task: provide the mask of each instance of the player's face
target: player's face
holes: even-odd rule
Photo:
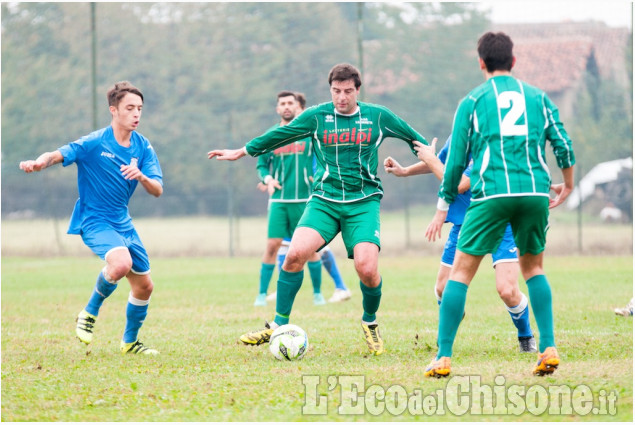
[[[121,100],[117,107],[111,106],[110,109],[113,116],[113,120],[123,129],[130,131],[134,130],[138,127],[142,111],[143,103],[141,97],[133,93],[127,93]]]
[[[287,123],[294,119],[298,108],[298,104],[294,96],[287,96],[279,98],[277,104],[276,111],[283,121]]]
[[[352,114],[357,109],[357,97],[359,93],[359,88],[356,88],[353,80],[346,80],[344,81],[332,81],[330,90],[333,102],[337,111],[342,114]]]

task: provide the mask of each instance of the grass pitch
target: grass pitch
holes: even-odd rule
[[[2,421],[455,421],[633,421],[633,319],[615,316],[611,309],[626,304],[632,295],[632,257],[547,257],[545,266],[553,291],[557,342],[562,362],[554,376],[540,378],[530,375],[536,355],[518,354],[514,327],[496,292],[489,260],[485,259],[468,293],[466,315],[455,341],[452,376],[480,377],[481,385],[498,383],[498,390],[516,385],[529,390],[524,411],[511,408],[479,415],[479,404],[487,402],[487,395],[469,398],[468,412],[460,416],[452,406],[449,379],[423,379],[423,370],[434,354],[438,312],[432,289],[438,266],[438,257],[379,258],[384,284],[382,303],[378,315],[387,350],[383,356],[369,357],[360,326],[361,294],[351,261],[340,258],[339,265],[354,296],[349,302],[313,307],[308,276],[296,300],[291,321],[307,331],[311,348],[301,362],[277,362],[265,347],[247,347],[238,342],[238,336],[273,318],[275,304],[257,308],[252,306],[257,290],[259,258],[155,258],[152,263],[155,291],[140,339],[162,353],[156,358],[120,355],[118,348],[124,325],[125,304],[129,290],[126,280],[105,303],[98,319],[93,343],[88,348],[74,338],[74,319],[86,302],[103,262],[95,258],[2,258]],[[580,414],[580,408],[555,414],[536,408],[546,403],[541,387],[566,386],[572,389],[587,386],[593,394],[573,393],[574,401],[583,406],[588,395],[597,406],[602,395],[616,394],[615,415]],[[423,413],[416,409],[398,409],[398,403],[380,393],[396,394],[401,387],[409,395],[420,391],[424,396],[441,390],[446,399],[445,410]],[[316,399],[325,402],[326,414],[303,414],[303,405]],[[328,298],[334,288],[326,272],[322,290]],[[357,397],[350,395],[351,382],[364,382]],[[377,403],[367,402],[373,394]]]

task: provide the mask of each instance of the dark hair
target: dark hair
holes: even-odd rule
[[[357,68],[352,65],[345,63],[341,64],[338,64],[333,67],[329,73],[328,80],[330,86],[333,81],[342,81],[353,80],[356,88],[359,89],[362,84],[360,72]]]
[[[488,72],[500,70],[510,71],[513,64],[513,43],[510,37],[506,34],[502,32],[495,33],[491,32],[486,32],[478,41],[477,48],[479,56],[484,62]]]
[[[295,97],[299,104],[302,109],[305,109],[306,105],[306,98],[304,94],[300,92],[296,92],[295,95]]]
[[[127,93],[131,93],[135,94],[139,96],[143,103],[143,95],[139,89],[134,86],[128,81],[122,81],[114,84],[114,86],[109,89],[107,93],[108,105],[117,107],[122,99]]]
[[[277,94],[277,100],[278,100],[283,97],[288,97],[290,96],[295,97],[293,98],[297,100],[296,95],[295,93],[291,91],[285,90],[286,91],[282,91]]]

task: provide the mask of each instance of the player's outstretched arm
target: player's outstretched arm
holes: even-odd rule
[[[409,176],[422,174],[426,174],[431,172],[429,168],[425,163],[421,162],[413,164],[407,167],[403,167],[398,161],[393,158],[389,156],[384,161],[384,168],[387,173],[392,174],[398,177],[405,177]]]
[[[238,149],[227,149],[213,150],[208,152],[208,159],[213,159],[215,156],[217,160],[228,160],[233,161],[241,158],[247,154],[246,148],[245,147]]]
[[[53,165],[63,162],[63,157],[60,151],[56,151],[50,152],[46,152],[40,155],[37,159],[33,160],[21,161],[19,165],[19,168],[27,173],[38,172]]]

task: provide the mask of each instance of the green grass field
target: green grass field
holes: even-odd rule
[[[117,348],[123,331],[125,304],[129,290],[126,282],[106,301],[98,319],[94,343],[88,348],[74,338],[74,318],[87,300],[102,262],[95,258],[2,258],[2,421],[460,421],[633,421],[633,320],[613,315],[612,308],[626,303],[632,295],[632,257],[547,257],[545,266],[553,289],[557,342],[563,364],[552,377],[535,377],[530,374],[536,355],[518,354],[514,327],[495,290],[492,271],[487,258],[471,286],[463,322],[454,348],[453,379],[424,379],[422,371],[434,354],[438,309],[431,292],[438,265],[438,256],[380,257],[384,288],[379,318],[387,352],[378,358],[368,356],[359,324],[362,296],[350,261],[340,258],[340,267],[353,294],[351,302],[313,307],[310,285],[307,281],[296,298],[292,322],[307,330],[311,347],[302,362],[277,362],[265,347],[246,347],[237,341],[241,333],[261,327],[264,320],[272,320],[274,305],[254,307],[259,258],[155,258],[152,265],[155,290],[140,340],[162,351],[156,359],[121,355]],[[468,374],[504,391],[517,385],[527,389],[526,409],[479,415],[477,399],[471,399],[466,415],[454,415],[460,406],[452,405],[453,384]],[[547,387],[565,385],[573,391],[574,401],[584,408],[586,397],[593,397],[595,407],[604,395],[616,395],[615,415],[584,414],[580,409],[555,415],[544,410]],[[425,396],[442,390],[447,402],[443,413],[430,416],[417,410],[400,409],[378,396],[384,390],[393,395],[398,387],[410,395],[419,390]],[[325,396],[327,414],[303,415],[303,405],[315,406],[315,397]],[[351,399],[350,382],[364,382],[357,400]],[[323,288],[326,297],[332,294],[333,284],[325,273]],[[374,393],[380,403],[355,404],[365,395],[369,400]],[[584,386],[591,389],[592,395],[580,391]]]

